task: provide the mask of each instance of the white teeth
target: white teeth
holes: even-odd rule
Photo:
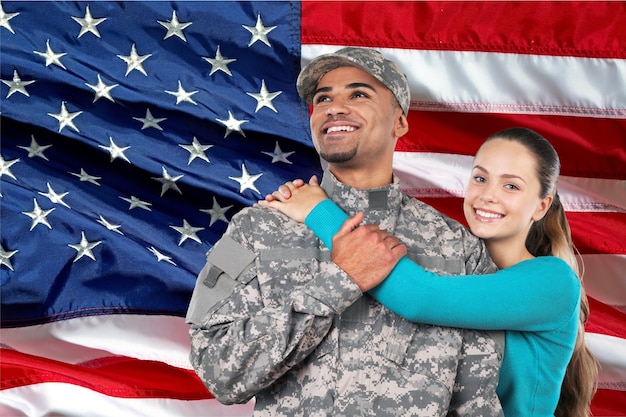
[[[334,126],[327,129],[327,133],[329,133],[341,131],[351,132],[355,130],[355,128],[350,126]]]
[[[503,217],[501,214],[491,213],[480,210],[477,209],[476,212],[479,216],[487,218],[499,218]]]

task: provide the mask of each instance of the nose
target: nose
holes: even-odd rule
[[[336,116],[341,114],[345,114],[349,113],[349,109],[344,100],[339,98],[334,98],[326,110],[326,116]]]
[[[491,185],[484,188],[482,193],[480,194],[479,198],[481,201],[486,202],[493,203],[497,201],[497,193],[495,187],[496,186]]]

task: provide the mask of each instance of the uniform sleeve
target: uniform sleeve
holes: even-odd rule
[[[348,276],[331,262],[321,262],[319,273],[304,286],[293,289],[285,299],[276,302],[264,300],[258,278],[258,263],[254,262],[238,276],[229,276],[224,271],[229,269],[228,259],[237,258],[233,256],[224,258],[225,265],[211,264],[211,252],[204,270],[218,270],[214,275],[206,273],[203,281],[212,276],[215,282],[213,288],[229,288],[226,292],[211,296],[195,297],[201,288],[207,293],[204,282],[198,282],[192,296],[194,307],[195,315],[188,313],[187,319],[191,325],[190,332],[191,344],[190,361],[197,374],[217,400],[225,404],[245,403],[261,390],[268,387],[286,372],[306,358],[321,342],[330,328],[335,315],[341,312],[362,295]],[[248,234],[249,227],[234,218],[222,239],[230,239],[251,250],[245,239]],[[222,282],[235,282],[228,285]]]
[[[566,263],[555,257],[544,257],[522,262],[512,267],[489,274],[475,274],[456,276],[440,276],[426,270],[404,256],[385,280],[368,293],[382,304],[399,315],[411,320],[434,325],[490,330],[538,331],[555,329],[564,324],[577,304],[580,294],[580,282]],[[330,200],[324,200],[310,213],[305,222],[329,247],[334,234],[348,216]],[[475,265],[485,264],[479,257]],[[484,267],[478,266],[478,271]]]

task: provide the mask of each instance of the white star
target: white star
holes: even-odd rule
[[[89,182],[98,186],[100,186],[100,184],[96,181],[101,179],[101,177],[94,176],[87,174],[87,173],[82,167],[80,173],[76,173],[68,172],[72,175],[78,177],[81,182]]]
[[[53,203],[57,204],[61,204],[68,208],[71,208],[68,204],[63,201],[63,198],[70,192],[66,192],[61,194],[56,193],[53,189],[49,183],[47,183],[48,192],[47,193],[39,192],[38,193],[46,197]]]
[[[151,127],[161,131],[164,130],[160,127],[159,123],[163,121],[167,120],[167,118],[154,118],[151,113],[149,108],[147,108],[145,118],[143,118],[133,117],[134,120],[141,121],[143,124],[141,130],[143,130]]]
[[[211,64],[212,68],[209,74],[209,77],[219,70],[224,72],[230,76],[233,76],[230,70],[227,65],[237,60],[235,59],[230,59],[224,58],[221,54],[220,50],[220,46],[218,44],[215,58],[201,57],[205,60]]]
[[[53,145],[48,145],[40,146],[35,139],[33,134],[31,137],[31,142],[29,147],[21,146],[17,147],[28,151],[28,158],[32,158],[36,156],[40,157],[47,161],[49,159],[42,153]]]
[[[11,32],[11,33],[15,34],[15,33],[10,24],[9,21],[10,20],[20,14],[21,13],[5,13],[2,7],[2,5],[0,2],[0,26],[5,28]]]
[[[213,205],[211,209],[202,209],[199,211],[209,214],[211,217],[209,227],[213,225],[216,221],[220,220],[228,224],[228,220],[225,215],[225,214],[229,209],[233,207],[232,205],[225,207],[221,207],[217,201],[215,197],[213,197]]]
[[[175,9],[172,14],[172,18],[169,22],[165,21],[166,22],[157,20],[157,22],[167,29],[167,32],[164,38],[164,40],[174,35],[186,42],[186,38],[182,31],[192,24],[191,22],[187,23],[183,23],[179,22],[176,15]]]
[[[247,94],[257,100],[257,105],[255,113],[259,111],[263,107],[267,107],[277,113],[277,111],[273,105],[271,101],[283,92],[279,91],[270,93],[267,88],[264,80],[262,80],[262,84],[260,92],[258,94],[247,92]]]
[[[245,189],[251,189],[255,191],[259,194],[261,194],[253,183],[264,174],[260,174],[250,175],[247,170],[244,163],[242,165],[242,175],[239,177],[233,177],[229,176],[228,178],[238,182],[240,185],[240,193],[241,195]]]
[[[248,120],[239,120],[235,119],[231,112],[228,110],[228,116],[229,114],[228,120],[215,119],[226,126],[226,131],[224,137],[225,139],[231,132],[236,132],[240,133],[245,138],[245,134],[241,128],[241,124],[248,122]]]
[[[11,173],[10,168],[13,165],[18,162],[19,162],[19,158],[9,161],[5,161],[1,155],[0,156],[0,176],[1,178],[4,174],[14,179],[15,180],[17,180],[15,176]]]
[[[106,227],[109,230],[117,233],[121,235],[124,235],[122,231],[118,229],[122,226],[120,225],[115,225],[106,220],[102,215],[100,215],[98,220],[96,221]]]
[[[264,26],[259,13],[255,27],[245,26],[247,25],[241,25],[252,34],[251,39],[248,45],[248,48],[257,41],[261,41],[267,45],[271,47],[270,43],[267,38],[267,34],[277,27],[276,26],[266,27]]]
[[[178,84],[178,89],[176,92],[170,91],[165,90],[166,93],[176,96],[177,100],[176,101],[177,106],[180,102],[187,101],[195,105],[197,105],[197,103],[191,99],[191,96],[197,93],[199,91],[195,90],[197,91],[188,92],[184,90],[180,81],[179,79]]]
[[[119,157],[129,163],[130,163],[129,159],[125,156],[124,152],[130,148],[130,146],[125,147],[121,148],[117,146],[114,142],[112,137],[109,137],[110,142],[110,146],[106,147],[102,145],[98,146],[110,152],[110,162]]]
[[[86,33],[90,32],[99,38],[101,37],[97,27],[97,25],[108,19],[106,18],[93,18],[90,12],[89,6],[87,4],[84,18],[73,17],[71,18],[81,25],[81,29],[78,38],[79,38]]]
[[[110,91],[114,88],[118,86],[118,84],[106,85],[102,80],[100,74],[97,74],[98,83],[96,85],[92,85],[87,83],[84,84],[86,85],[95,91],[95,95],[94,99],[92,103],[95,102],[101,98],[105,98],[111,101],[111,102],[115,102],[111,95],[110,96]]]
[[[46,59],[46,67],[47,67],[53,64],[57,65],[64,69],[68,69],[60,62],[60,58],[65,55],[68,55],[65,53],[56,53],[51,49],[50,44],[49,38],[46,42],[46,53],[35,51],[32,52],[43,57]]]
[[[186,150],[190,153],[188,163],[189,166],[195,158],[199,158],[206,161],[208,164],[210,161],[204,152],[215,145],[202,145],[194,135],[192,144],[186,145],[179,144],[179,146]]]
[[[57,114],[48,113],[49,116],[53,117],[59,121],[59,127],[58,131],[60,132],[64,127],[68,126],[75,130],[76,132],[80,132],[78,128],[77,128],[72,120],[82,113],[82,111],[75,112],[70,114],[67,109],[64,100],[61,105],[61,113]]]
[[[2,245],[0,243],[0,265],[4,265],[6,266],[12,271],[14,270],[12,265],[10,259],[14,254],[18,252],[18,250],[10,251],[6,251]]]
[[[170,176],[166,169],[162,165],[162,177],[153,177],[151,178],[161,183],[162,183],[161,196],[163,196],[168,189],[172,189],[176,191],[180,194],[182,194],[181,190],[177,187],[176,181],[177,181],[184,176],[180,175],[175,177]]]
[[[279,142],[276,142],[274,150],[274,152],[262,152],[262,153],[272,157],[272,163],[281,162],[292,164],[292,162],[287,159],[288,157],[294,153],[296,153],[292,151],[290,152],[282,152],[282,151],[278,143]]]
[[[32,223],[30,229],[31,232],[37,224],[42,224],[46,225],[49,229],[53,229],[46,218],[51,212],[55,210],[54,208],[47,210],[42,210],[38,203],[36,199],[32,199],[34,200],[34,209],[30,212],[21,212],[26,215],[32,219]]]
[[[129,211],[130,210],[131,210],[138,207],[148,211],[152,210],[148,207],[152,205],[152,204],[141,200],[136,197],[131,195],[130,199],[122,197],[119,197],[122,199],[130,203]]]
[[[175,230],[181,234],[181,237],[178,246],[180,246],[185,240],[190,239],[194,240],[199,243],[202,243],[198,236],[197,236],[196,232],[203,230],[205,229],[201,227],[193,227],[185,220],[183,220],[183,226],[179,227],[171,225],[169,227]]]
[[[165,255],[160,252],[155,248],[152,246],[147,249],[156,256],[158,262],[165,261],[175,266],[177,264],[172,261],[171,257]]]
[[[148,76],[142,65],[144,61],[152,55],[152,54],[143,55],[143,56],[138,55],[135,44],[132,44],[131,51],[129,56],[116,55],[127,63],[127,69],[125,75],[126,77],[133,70],[137,70],[146,76]]]
[[[7,99],[13,94],[17,92],[21,93],[26,96],[30,97],[25,87],[35,82],[36,81],[22,81],[16,69],[14,71],[12,80],[2,80],[2,82],[10,88],[6,97]]]
[[[90,258],[95,261],[96,260],[92,252],[92,249],[99,245],[102,241],[89,242],[86,238],[84,231],[81,231],[81,240],[79,244],[68,244],[68,246],[76,250],[77,254],[73,262],[75,262],[84,256],[88,256]]]

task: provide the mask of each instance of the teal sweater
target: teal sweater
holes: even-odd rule
[[[425,270],[407,257],[402,258],[390,275],[369,294],[389,309],[410,320],[435,325],[490,330],[505,330],[505,347],[497,392],[506,417],[552,417],[560,395],[560,389],[567,365],[572,354],[579,324],[580,282],[573,270],[561,259],[549,256],[531,259],[489,275],[441,276]],[[317,205],[305,219],[305,223],[330,249],[333,236],[348,217],[332,200],[324,200]]]

